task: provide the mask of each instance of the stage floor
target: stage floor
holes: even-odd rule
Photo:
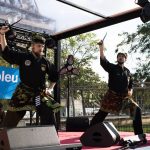
[[[59,134],[60,143],[63,144],[69,144],[76,143],[80,143],[80,139],[79,141],[80,136],[84,133],[80,132],[59,132],[58,136]],[[83,146],[82,149],[83,150],[92,150],[90,149],[95,150],[119,150],[120,148],[120,146],[115,145],[117,146],[113,146],[106,148],[97,148],[87,147]],[[147,144],[140,146],[143,147],[142,150],[150,150],[150,134],[146,134],[147,140],[148,140]],[[131,132],[121,132],[119,133],[121,137],[122,138],[128,136],[130,136],[135,135]],[[140,147],[136,148],[136,149],[140,149],[138,148]]]

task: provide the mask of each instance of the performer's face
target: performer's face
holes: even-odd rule
[[[37,43],[33,43],[32,46],[32,51],[37,55],[43,55],[44,45],[45,44]]]
[[[119,56],[118,54],[117,61],[119,64],[124,64],[125,60],[126,62],[126,58],[123,54],[120,54]]]

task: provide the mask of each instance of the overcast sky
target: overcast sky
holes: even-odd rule
[[[55,0],[36,0],[39,7],[40,12],[44,15],[48,17],[52,18],[56,20],[56,29],[57,31],[61,31],[70,28],[99,19],[101,19],[99,17],[95,16],[83,11],[77,9],[62,3]],[[117,35],[120,33],[125,32],[129,32],[131,33],[136,31],[137,27],[137,25],[142,24],[140,18],[138,18],[111,26],[94,31],[94,33],[96,33],[98,38],[102,38],[105,34],[107,31],[107,36],[105,40],[105,46],[107,50],[106,53],[105,51],[106,56],[110,62],[115,63],[116,59],[116,55],[114,52],[116,48],[116,46],[121,40],[121,38]],[[104,15],[107,16],[111,15],[128,10],[139,6],[134,3],[136,1],[134,0],[67,0],[81,6],[85,7],[91,10],[95,11]],[[102,79],[106,81],[107,79],[107,74],[102,68],[99,64],[99,59],[97,59],[97,60],[93,62],[93,69],[99,74]],[[135,55],[131,54],[128,58],[126,65],[131,71],[133,73],[134,73],[136,65]],[[97,55],[99,56],[99,52]],[[124,51],[126,52],[125,48]]]
[[[46,16],[55,20],[56,20],[56,25],[57,31],[62,31],[62,30],[78,26],[88,22],[96,20],[101,18],[96,16],[78,9],[68,5],[60,2],[56,0],[36,0],[37,4],[39,8],[40,13]],[[80,6],[87,8],[93,11],[97,12],[106,16],[108,16],[124,11],[137,7],[137,6],[134,2],[134,0],[66,0]]]

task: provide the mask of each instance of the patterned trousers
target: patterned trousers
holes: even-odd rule
[[[106,94],[101,102],[101,106],[100,109],[95,115],[92,119],[90,125],[91,126],[92,126],[99,123],[103,122],[108,114],[109,113],[117,113],[117,114],[121,111],[130,110],[130,116],[132,117],[133,121],[133,125],[134,133],[135,135],[139,134],[143,134],[142,122],[141,115],[141,110],[137,104],[137,103],[132,100],[134,99],[129,98],[124,94],[120,95],[114,92],[109,90]]]

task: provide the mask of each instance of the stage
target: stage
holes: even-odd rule
[[[50,126],[45,127],[41,126],[43,127],[23,127],[13,128],[8,130],[4,128],[3,130],[3,127],[0,131],[0,149],[5,150],[36,150],[82,150],[126,150],[116,144],[116,145],[109,147],[101,148],[103,147],[90,147],[82,146],[81,141],[80,143],[80,138],[83,133],[84,132],[71,132],[61,131],[57,133],[54,126]],[[147,139],[147,143],[139,146],[139,144],[137,148],[133,147],[129,149],[144,150],[150,150],[150,134],[146,134]],[[133,132],[119,132],[120,138],[127,138],[127,137],[132,136],[132,141],[133,141],[133,137],[137,137],[141,136],[134,136]],[[114,138],[113,139],[108,137],[108,136],[110,136],[105,133],[105,137],[102,133],[101,136],[100,140],[103,136],[103,140],[100,142],[104,141],[106,145],[107,142],[111,142],[113,143],[109,145],[113,145],[114,142],[111,141],[117,137],[115,137],[111,134]],[[90,136],[88,136],[85,141],[91,144],[94,141],[88,141]],[[96,142],[92,145],[97,144]]]
[[[59,135],[60,143],[62,144],[66,144],[79,143],[80,141],[79,139],[82,134],[82,132],[59,132],[58,135]],[[113,146],[105,148],[97,148],[87,147],[83,146],[82,149],[83,150],[118,150],[122,147],[116,145],[114,146]],[[150,134],[146,134],[147,140],[148,141],[147,144],[141,146],[136,148],[138,150],[138,149],[141,150],[150,150]],[[121,137],[122,138],[128,136],[130,136],[135,135],[131,132],[119,132],[119,133]]]

